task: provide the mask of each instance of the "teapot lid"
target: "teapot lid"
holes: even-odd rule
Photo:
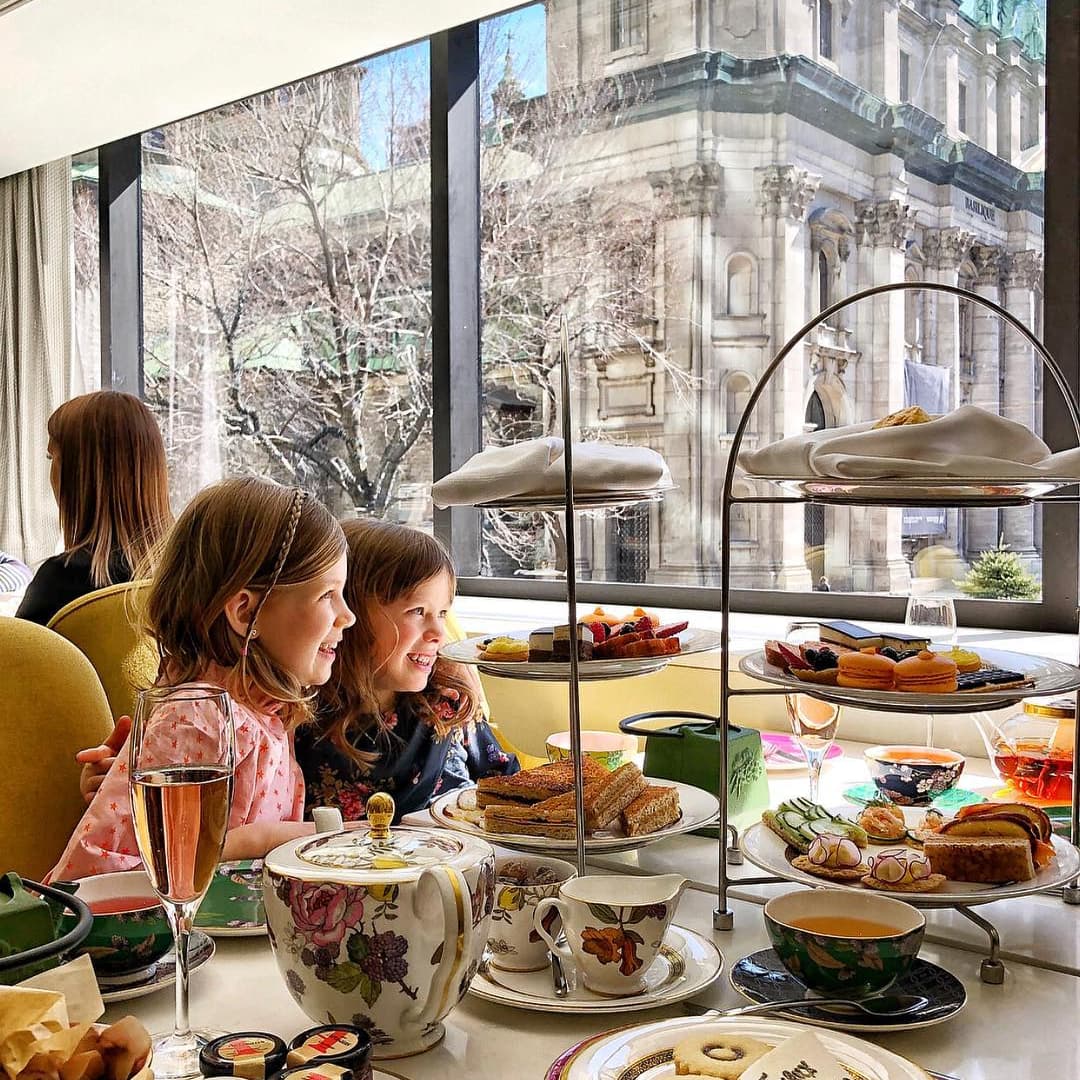
[[[367,802],[368,827],[320,834],[281,846],[266,857],[266,866],[274,872],[310,880],[347,878],[349,883],[400,882],[415,879],[425,869],[433,865],[450,864],[460,869],[468,868],[494,851],[485,841],[443,831],[410,826],[389,827],[394,813],[393,799],[384,793],[375,793]]]

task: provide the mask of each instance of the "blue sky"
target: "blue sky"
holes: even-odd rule
[[[361,148],[370,165],[376,169],[385,166],[387,159],[387,137],[391,120],[399,126],[421,121],[427,114],[430,62],[428,42],[424,41],[394,50],[363,61]],[[506,52],[510,51],[514,72],[528,98],[546,91],[546,32],[544,4],[536,3],[481,22],[480,42],[482,63],[482,114],[490,108],[490,94],[503,74]]]

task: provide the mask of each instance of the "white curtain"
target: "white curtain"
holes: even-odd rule
[[[56,551],[59,541],[57,514],[49,485],[46,420],[57,405],[82,389],[72,361],[73,245],[71,159],[64,158],[0,180],[0,548],[33,565]]]

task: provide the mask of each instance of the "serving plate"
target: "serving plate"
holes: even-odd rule
[[[665,838],[693,831],[713,823],[719,814],[719,801],[713,794],[690,785],[664,779],[647,779],[649,784],[678,788],[681,814],[677,821],[653,833],[634,837],[626,837],[619,828],[600,830],[585,839],[586,851],[593,854],[633,850]],[[482,837],[493,843],[521,850],[541,853],[572,852],[576,848],[575,840],[487,832],[482,825],[482,812],[476,809],[476,789],[453,789],[433,802],[429,808],[430,817],[440,826]]]
[[[574,509],[583,511],[619,508],[645,502],[661,500],[667,492],[674,489],[674,484],[661,487],[621,491],[598,491],[582,492],[574,490]],[[564,492],[531,495],[517,495],[494,501],[475,504],[478,509],[499,510],[510,512],[532,513],[539,512],[565,512],[565,496]]]
[[[944,1022],[954,1016],[966,1005],[967,996],[962,982],[942,967],[917,957],[911,966],[889,989],[889,993],[914,995],[927,998],[927,1004],[913,1014],[900,1016],[874,1016],[859,1012],[843,1013],[833,1009],[805,1004],[789,1012],[777,1012],[776,1016],[830,1029],[876,1034],[923,1028]],[[754,1003],[790,1001],[805,997],[808,1002],[813,998],[803,983],[787,970],[774,950],[769,948],[744,957],[735,963],[730,974],[730,981],[735,990]]]
[[[686,1037],[699,1034],[703,1037],[740,1035],[773,1045],[805,1032],[807,1028],[796,1023],[768,1018],[736,1017],[729,1018],[677,1017],[608,1032],[587,1039],[566,1050],[548,1069],[544,1080],[666,1080],[676,1075],[673,1057],[674,1046]],[[826,1048],[841,1064],[853,1080],[926,1080],[926,1073],[913,1063],[889,1051],[858,1038],[837,1032],[823,1030],[816,1033]]]
[[[1033,685],[1002,689],[930,694],[891,690],[885,691],[866,690],[804,682],[767,662],[763,649],[744,656],[739,663],[740,671],[755,679],[837,704],[882,711],[907,712],[963,713],[1001,708],[1030,697],[1063,693],[1080,688],[1080,668],[1053,659],[980,647],[978,652],[985,665],[1018,672],[1033,680]],[[947,651],[949,646],[932,644],[931,648]]]
[[[1052,837],[1056,858],[1030,881],[990,884],[947,880],[941,888],[927,893],[875,890],[878,895],[890,896],[921,908],[932,908],[981,904],[1018,896],[1029,895],[1061,885],[1075,877],[1080,867],[1080,853],[1062,838]],[[743,831],[740,838],[740,847],[746,858],[763,870],[787,880],[817,887],[845,888],[867,891],[859,884],[851,885],[814,876],[792,866],[787,854],[798,855],[796,851],[762,822],[757,822]],[[911,844],[870,845],[863,855],[902,850],[910,854],[921,854],[921,848]],[[925,809],[902,807],[908,828],[915,828],[924,815]],[[829,808],[830,812],[854,821],[858,813],[849,805]]]
[[[1077,478],[1057,477],[1010,479],[978,477],[905,477],[901,479],[875,478],[844,478],[753,476],[752,479],[765,480],[776,483],[787,491],[816,501],[844,505],[941,506],[986,506],[1021,505],[1064,487],[1080,484]]]
[[[807,772],[807,758],[800,745],[794,737],[783,733],[762,731],[761,735],[763,754],[767,771],[772,772]],[[823,761],[827,761],[843,755],[843,749],[833,742],[826,751]]]
[[[671,925],[655,959],[645,974],[646,990],[641,994],[616,998],[595,993],[580,983],[574,965],[565,961],[563,966],[569,990],[565,997],[555,997],[550,971],[546,968],[530,972],[504,971],[489,963],[477,973],[469,987],[469,993],[483,999],[510,1007],[541,1012],[589,1014],[621,1013],[656,1008],[682,1001],[702,991],[720,975],[723,961],[719,950],[709,938],[689,928]]]
[[[704,652],[719,648],[722,635],[712,630],[688,628],[677,635],[681,649],[680,653],[660,656],[635,657],[579,661],[578,670],[581,682],[624,677],[649,673],[663,669],[671,661],[681,656]],[[482,673],[498,677],[557,682],[566,682],[571,674],[569,661],[550,662],[484,661],[479,659],[482,643],[493,635],[482,637],[473,637],[444,645],[439,654],[442,658],[464,664],[476,665]],[[528,633],[501,635],[528,641]]]

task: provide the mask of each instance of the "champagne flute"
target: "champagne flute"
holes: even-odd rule
[[[223,689],[205,685],[188,685],[174,688],[156,688],[139,693],[129,748],[130,793],[137,846],[154,888],[162,902],[174,936],[176,956],[176,1015],[173,1033],[154,1037],[154,1072],[158,1080],[187,1080],[200,1076],[199,1051],[212,1035],[191,1031],[188,1018],[188,942],[196,914],[220,859],[230,814],[236,743],[230,699]]]
[[[785,699],[793,733],[807,760],[810,784],[809,799],[816,803],[819,797],[819,782],[822,765],[835,737],[840,711],[840,706],[816,698],[809,694],[786,694]]]

